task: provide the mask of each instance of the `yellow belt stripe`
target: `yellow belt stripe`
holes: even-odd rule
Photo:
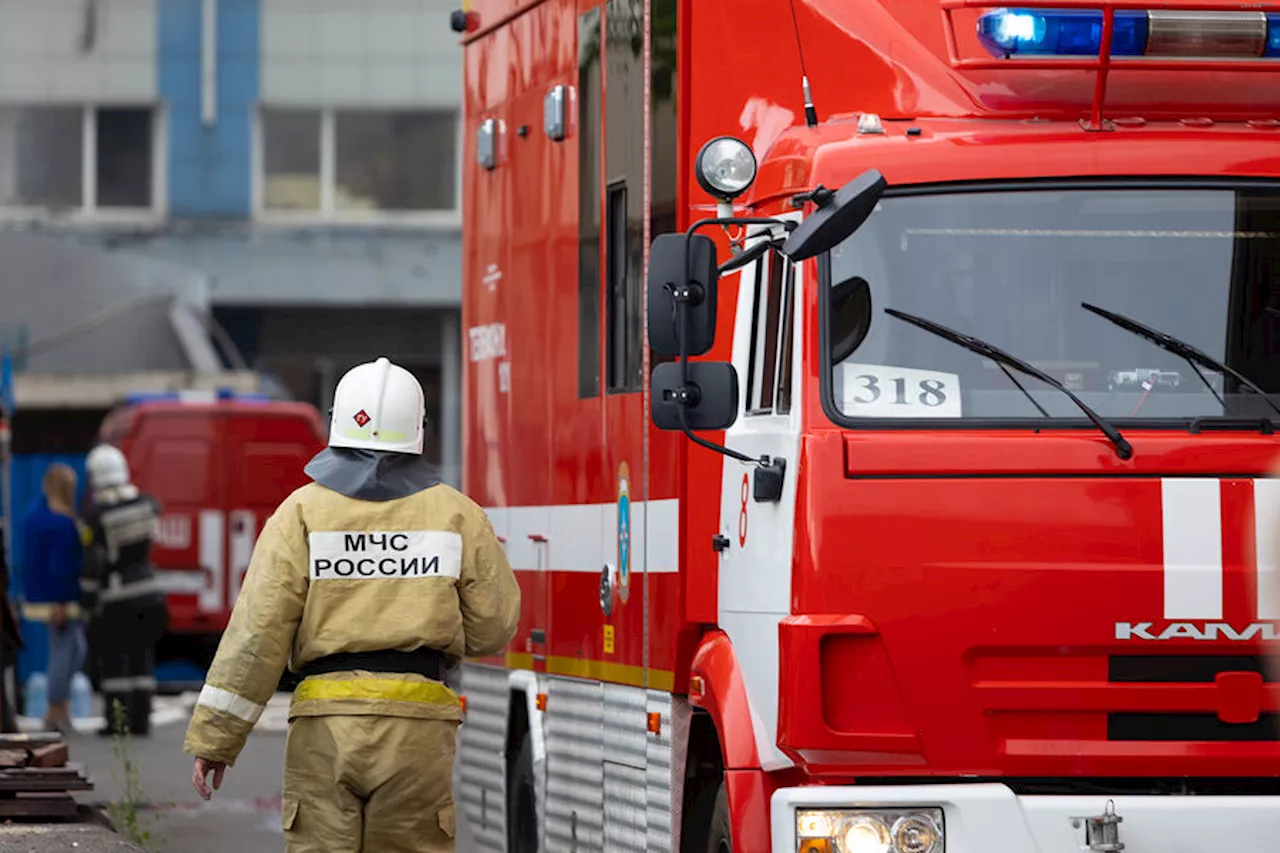
[[[321,679],[305,679],[294,691],[294,701],[351,699],[360,700],[385,700],[444,705],[459,704],[456,694],[445,685],[435,682],[422,682],[381,679],[329,680]]]

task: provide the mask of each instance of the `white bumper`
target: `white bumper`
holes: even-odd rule
[[[1109,799],[1114,801],[1116,813],[1124,820],[1119,826],[1119,840],[1125,844],[1124,853],[1221,853],[1232,850],[1280,849],[1280,838],[1280,797],[1256,796],[1020,796],[1001,783],[783,788],[775,792],[771,802],[772,853],[797,853],[795,812],[799,809],[824,808],[928,806],[944,809],[945,853],[1078,853],[1086,849],[1083,827],[1073,828],[1071,818],[1101,815]]]

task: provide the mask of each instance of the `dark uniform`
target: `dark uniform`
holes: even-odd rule
[[[164,596],[152,567],[150,555],[159,505],[151,498],[130,486],[109,488],[97,493],[85,520],[91,532],[82,585],[90,621],[90,648],[96,659],[107,722],[102,735],[116,732],[114,702],[119,701],[125,712],[125,730],[132,734],[148,734],[152,698],[156,685],[154,674],[154,646],[167,629],[168,617]]]

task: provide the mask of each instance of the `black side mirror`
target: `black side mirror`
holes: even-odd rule
[[[830,250],[858,229],[871,214],[886,188],[887,182],[878,170],[872,169],[863,173],[846,184],[809,216],[790,234],[781,250],[795,263]]]
[[[716,326],[717,284],[718,276],[714,241],[704,235],[662,234],[653,239],[650,251],[648,282],[648,334],[651,351],[663,356],[700,356],[709,351],[714,343]],[[684,314],[686,350],[682,353],[680,335],[680,312]]]
[[[728,428],[735,422],[738,408],[738,376],[733,364],[716,362],[691,362],[687,364],[687,382],[682,374],[683,366],[678,362],[668,362],[656,366],[651,377],[651,407],[653,421],[658,428],[665,430],[720,430]]]

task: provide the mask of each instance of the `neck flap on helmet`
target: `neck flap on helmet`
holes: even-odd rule
[[[337,447],[329,447],[317,454],[303,470],[312,480],[332,490],[351,498],[370,501],[388,501],[410,496],[438,484],[440,480],[431,465],[420,455]]]

